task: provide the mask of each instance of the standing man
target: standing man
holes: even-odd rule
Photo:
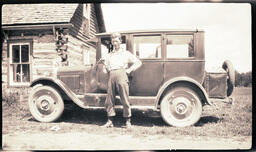
[[[134,55],[128,51],[124,50],[120,47],[121,41],[121,37],[120,33],[114,33],[112,34],[111,35],[111,40],[113,47],[113,51],[107,54],[103,59],[107,72],[108,70],[109,76],[107,92],[107,97],[105,103],[105,107],[107,112],[108,118],[108,120],[104,126],[105,127],[113,127],[113,118],[116,114],[114,108],[115,101],[115,97],[117,93],[120,95],[121,102],[123,106],[123,116],[126,120],[125,127],[130,129],[131,125],[131,119],[130,121],[131,114],[131,110],[129,100],[129,84],[128,75],[133,71],[134,71],[139,68],[142,64],[142,62]],[[128,69],[128,63],[132,63],[132,64]]]

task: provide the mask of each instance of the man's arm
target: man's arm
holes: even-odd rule
[[[108,73],[110,71],[109,66],[107,61],[108,57],[108,55],[107,55],[103,57],[96,63],[99,64],[103,64],[104,66],[103,67],[103,71],[104,73]]]
[[[129,52],[130,55],[128,56],[129,58],[129,62],[132,63],[132,67],[131,65],[127,70],[126,68],[126,73],[129,74],[133,71],[137,70],[142,64],[142,62],[134,55]]]

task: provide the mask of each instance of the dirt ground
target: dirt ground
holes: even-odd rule
[[[8,119],[3,119],[3,129],[2,140],[3,150],[154,150],[187,149],[250,149],[251,145],[251,136],[218,137],[212,135],[208,136],[186,135],[177,133],[174,127],[167,126],[162,120],[161,118],[155,118],[147,117],[139,113],[135,112],[136,117],[132,120],[133,127],[129,129],[122,128],[123,120],[122,122],[121,114],[117,117],[115,127],[113,128],[102,128],[101,126],[106,120],[104,115],[104,111],[100,110],[92,111],[83,110],[83,111],[76,110],[72,111],[66,111],[58,122],[50,123],[41,123],[34,120],[29,114],[22,117],[13,116],[9,116]],[[169,133],[165,134],[164,130],[173,130],[173,134]],[[191,128],[184,128],[189,131]],[[200,125],[196,128],[200,130]],[[154,130],[160,130],[157,132]]]
[[[13,150],[78,150],[152,150],[191,149],[248,149],[250,146],[250,138],[244,137],[224,139],[211,137],[212,138],[202,137],[190,137],[186,136],[178,137],[182,139],[174,139],[177,137],[164,137],[157,135],[146,137],[135,137],[129,134],[121,135],[116,133],[110,134],[101,134],[101,135],[84,132],[72,132],[62,133],[23,133],[7,134],[3,135],[3,141],[4,149]]]

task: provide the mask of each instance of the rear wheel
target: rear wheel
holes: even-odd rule
[[[57,91],[53,88],[49,86],[40,86],[33,89],[29,97],[29,108],[32,115],[35,119],[41,122],[51,122],[56,120],[60,117],[64,110],[64,103],[58,91]]]
[[[163,98],[160,105],[160,109],[161,115],[163,119],[167,124],[178,127],[184,127],[192,125],[196,123],[200,118],[202,111],[202,104],[198,95],[193,89],[188,86],[184,85],[185,86],[177,86],[171,89]]]

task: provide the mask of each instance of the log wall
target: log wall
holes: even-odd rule
[[[14,40],[18,40],[16,41],[21,43],[27,40],[32,40],[32,46],[30,56],[31,64],[30,64],[32,71],[30,77],[32,78],[31,81],[41,76],[46,76],[44,75],[53,76],[54,68],[56,60],[56,59],[60,57],[57,55],[55,42],[53,33],[50,34],[51,31],[43,31],[41,30],[37,32],[42,34],[41,35],[41,36],[32,35],[32,36],[28,34],[23,36],[16,35],[21,31],[15,31],[9,32],[8,40],[5,40],[2,46],[2,83],[7,83],[8,75],[8,62],[9,58],[7,55],[8,50],[7,49],[8,42],[10,42]]]
[[[91,44],[85,41],[87,40],[94,37],[97,32],[98,34],[98,29],[97,20],[95,12],[94,5],[90,4],[91,9],[90,10],[89,27],[89,31],[87,35],[83,30],[83,22],[85,18],[83,16],[83,5],[81,4],[80,3],[76,10],[73,17],[72,16],[71,22],[74,26],[69,30],[68,43],[68,57],[69,65],[71,66],[75,66],[79,65],[84,64],[84,54],[88,52],[90,57],[89,60],[90,60],[90,64],[94,64],[96,60],[96,51],[95,47],[97,46]]]
[[[5,41],[2,45],[2,66],[1,64],[2,68],[1,66],[2,72],[2,83],[5,83],[6,85],[7,81],[7,72],[8,64],[7,59],[8,61],[7,54],[7,42]]]
[[[54,76],[55,67],[61,66],[61,57],[57,54],[56,47],[55,34],[52,29],[36,30],[31,29],[29,30],[9,31],[5,31],[7,36],[2,46],[2,83],[6,84],[8,77],[8,61],[9,59],[7,55],[8,49],[7,51],[8,40],[32,40],[32,52],[30,57],[31,61],[32,70],[30,78],[31,78],[31,81],[41,76]],[[69,65],[67,66],[76,66],[84,64],[84,58],[85,53],[89,53],[89,64],[94,64],[96,60],[96,46],[85,41],[95,36],[95,34],[99,32],[94,4],[89,4],[91,5],[89,22],[89,31],[87,34],[83,32],[82,24],[84,20],[83,13],[83,5],[79,4],[70,22],[74,25],[72,28],[68,29],[67,34],[68,39],[67,46],[68,61]]]

